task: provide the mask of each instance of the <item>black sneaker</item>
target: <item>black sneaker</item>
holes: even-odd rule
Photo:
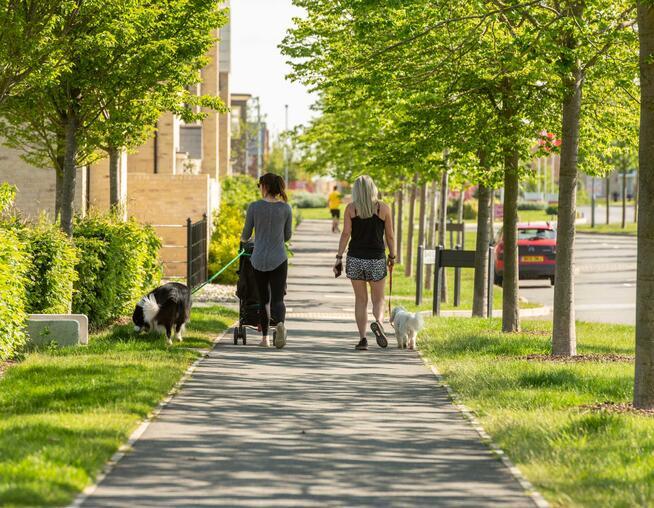
[[[381,324],[377,320],[371,324],[371,330],[375,335],[378,346],[382,348],[386,348],[388,346],[388,342]]]
[[[368,343],[366,338],[361,338],[359,342],[355,347],[356,350],[363,351],[368,350]]]

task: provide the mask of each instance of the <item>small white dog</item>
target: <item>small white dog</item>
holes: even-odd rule
[[[396,307],[392,310],[391,317],[391,322],[395,332],[398,348],[403,349],[416,349],[416,343],[417,335],[424,325],[422,315],[418,312],[414,313],[410,313],[402,307]]]

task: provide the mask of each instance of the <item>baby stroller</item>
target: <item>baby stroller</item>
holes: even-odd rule
[[[244,346],[247,342],[247,326],[260,329],[260,317],[261,313],[266,311],[260,307],[256,283],[254,276],[254,270],[249,259],[254,247],[253,241],[241,244],[241,248],[244,252],[239,261],[238,279],[236,295],[239,301],[239,320],[238,325],[234,329],[234,345],[238,344],[238,340],[241,339]]]

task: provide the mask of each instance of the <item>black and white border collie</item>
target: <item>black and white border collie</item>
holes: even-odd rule
[[[188,287],[182,284],[173,282],[161,286],[142,298],[137,304],[132,317],[136,332],[148,332],[153,331],[166,334],[167,344],[171,346],[173,334],[181,343],[185,325],[190,321],[191,303],[191,294]]]

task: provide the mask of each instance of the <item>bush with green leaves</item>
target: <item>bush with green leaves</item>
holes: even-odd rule
[[[478,201],[473,199],[464,201],[463,212],[463,220],[473,220],[477,218],[478,210]],[[459,206],[458,201],[450,201],[447,208],[448,218],[455,221],[458,220],[458,208]]]
[[[296,192],[292,194],[291,200],[292,204],[296,205],[299,209],[310,208],[323,208],[327,207],[327,198],[323,195],[314,193],[302,192]]]
[[[0,225],[0,361],[11,359],[26,342],[25,322],[27,317],[26,312],[26,289],[28,281],[26,276],[29,269],[30,257],[16,231],[10,228]]]
[[[76,266],[77,262],[77,250],[69,238],[55,225],[49,223],[42,219],[37,224],[23,229],[19,234],[31,259],[30,269],[28,274],[27,297],[27,313],[64,314],[71,311],[73,292],[73,285],[77,278]]]
[[[162,270],[158,255],[161,242],[152,228],[141,224],[132,219],[126,222],[121,221],[111,214],[104,215],[94,214],[75,221],[74,236],[79,253],[79,260],[77,265],[78,279],[75,285],[75,294],[73,300],[73,311],[88,315],[90,324],[95,327],[103,326],[120,317],[131,313],[135,304],[142,296],[160,283],[162,275]]]
[[[212,234],[209,250],[209,274],[212,275],[216,273],[238,254],[240,245],[240,238],[243,228],[248,204],[261,198],[256,179],[246,175],[236,175],[223,180],[222,185],[221,206],[219,211],[214,218],[214,230]],[[238,263],[235,263],[214,282],[221,284],[234,284],[237,280]]]
[[[549,205],[545,210],[547,215],[558,215],[558,204],[556,205]]]
[[[537,211],[546,210],[548,204],[538,201],[533,202],[522,202],[518,203],[517,208],[520,211]]]

